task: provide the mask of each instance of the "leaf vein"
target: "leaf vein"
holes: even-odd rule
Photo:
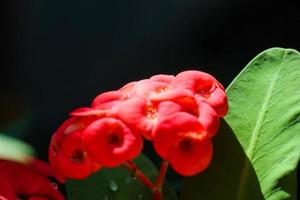
[[[262,127],[266,112],[268,108],[268,105],[271,99],[276,81],[278,78],[279,73],[282,67],[282,61],[281,62],[279,66],[272,79],[268,89],[262,105],[261,107],[261,111],[258,115],[256,123],[251,135],[252,135],[249,145],[246,151],[249,158],[252,160],[256,146],[258,138],[259,138],[259,132],[261,128]],[[285,56],[285,53],[287,52],[284,51],[281,61]]]

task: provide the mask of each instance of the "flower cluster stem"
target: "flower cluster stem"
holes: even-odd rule
[[[155,187],[152,181],[146,176],[144,174],[132,161],[128,161],[124,163],[123,166],[125,168],[132,173],[132,176],[137,178],[138,179],[147,187],[151,190]]]
[[[155,183],[154,183],[137,167],[132,161],[128,161],[123,164],[124,169],[125,168],[132,173],[132,176],[137,178],[139,180],[147,187],[152,191],[153,195],[153,200],[163,200],[162,191],[162,189],[165,178],[169,163],[168,161],[164,160],[161,164],[160,171]]]

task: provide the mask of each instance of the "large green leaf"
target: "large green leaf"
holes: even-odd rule
[[[0,159],[9,160],[19,162],[24,162],[22,163],[28,162],[30,161],[34,152],[32,148],[28,145],[24,143],[23,142],[13,138],[0,134]]]
[[[253,59],[231,84],[228,89],[228,93],[230,108],[226,120],[233,130],[223,122],[220,132],[214,139],[214,143],[215,151],[213,161],[206,171],[196,176],[185,178],[182,193],[182,199],[189,200],[207,199],[214,200],[224,199],[229,200],[266,199],[270,200],[297,199],[297,189],[296,170],[300,155],[300,55],[297,51],[289,49],[274,48],[263,52]],[[238,142],[234,135],[236,135]]]
[[[149,189],[147,188],[137,180],[131,176],[131,174],[125,169],[121,167],[117,167],[110,169],[102,169],[98,172],[92,175],[88,178],[84,180],[68,180],[66,186],[67,184],[67,192],[69,200],[98,200],[100,199],[107,200],[152,200],[152,195]],[[141,154],[137,159],[134,160],[137,166],[153,181],[157,177],[158,172],[153,163]],[[177,197],[174,191],[166,184],[163,189],[164,199],[167,200],[176,200]]]
[[[188,177],[184,178],[181,196],[181,200],[198,200],[202,199],[209,200],[232,200],[237,199],[242,200],[259,200],[263,199],[256,175],[249,161],[240,144],[228,124],[223,119],[222,121],[220,131],[213,139],[214,147],[214,154],[212,162],[208,168],[204,172],[192,177]],[[243,173],[244,163],[248,163],[248,167],[247,181],[244,181],[245,177],[242,176]],[[244,186],[247,190],[240,192]],[[243,182],[242,185],[239,183]]]
[[[297,185],[295,173],[300,156],[300,54],[296,51],[291,49],[273,48],[263,52],[253,59],[231,84],[227,90],[230,104],[230,111],[226,119],[232,128],[252,163],[257,174],[264,197],[269,200],[296,199]],[[241,182],[241,192],[245,192],[247,189],[246,185],[248,181],[249,173],[249,165],[245,162]]]

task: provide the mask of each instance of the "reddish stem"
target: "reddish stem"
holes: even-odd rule
[[[169,162],[165,160],[161,162],[160,172],[155,183],[155,184],[147,177],[144,174],[132,161],[128,161],[123,164],[124,169],[125,168],[132,173],[132,175],[138,179],[146,186],[152,191],[153,195],[153,200],[163,200],[162,191],[162,189],[164,181],[168,167],[169,163]]]
[[[155,185],[155,187],[152,191],[154,196],[154,200],[163,200],[162,191],[162,189],[166,174],[168,168],[169,162],[165,160],[163,160],[161,164],[159,175],[157,178]]]
[[[157,189],[153,190],[153,200],[163,200],[162,193],[161,194],[161,189],[155,188]]]
[[[169,162],[165,160],[163,160],[161,164],[160,171],[159,175],[156,181],[155,186],[158,188],[162,188],[163,184],[168,168]]]
[[[145,176],[143,172],[131,161],[128,161],[124,163],[123,166],[125,168],[132,173],[132,175],[138,179],[146,186],[152,191],[155,186],[149,178]]]

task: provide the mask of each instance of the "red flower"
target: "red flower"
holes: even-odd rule
[[[90,124],[95,119],[90,117],[82,118],[77,118],[73,117],[64,122],[58,130],[52,137],[52,138],[49,150],[49,158],[50,164],[53,169],[54,174],[60,182],[64,182],[64,178],[82,179],[88,176],[93,172],[99,169],[100,165],[91,160],[85,151],[82,146],[82,132],[88,124]]]
[[[131,160],[137,156],[138,156],[141,151],[143,144],[142,140],[141,135],[135,133],[130,130],[121,120],[107,117],[107,118],[98,119],[86,128],[83,133],[83,145],[88,154],[95,161],[106,167],[114,167],[128,160]]]
[[[223,87],[215,78],[208,74],[203,72],[190,70],[191,71],[186,71],[179,73],[171,84],[188,89],[195,93],[195,97],[207,103],[212,106],[220,117],[224,117],[227,113],[228,107],[227,97]]]
[[[5,161],[1,160],[0,163],[0,200],[17,200],[21,199],[40,200],[63,200],[64,198],[54,186],[53,184],[47,177],[49,174],[50,170],[49,166],[43,163],[41,167],[41,162],[37,163],[33,165],[26,165],[9,161]]]
[[[164,160],[169,160],[171,165],[178,173],[186,176],[193,175],[203,170],[207,167],[210,162],[212,155],[212,145],[208,137],[209,134],[203,125],[199,121],[196,117],[187,113],[183,112],[179,112],[165,118],[161,121],[157,125],[154,131],[153,143],[156,151]]]
[[[169,115],[182,110],[181,106],[175,103],[170,101],[166,101],[159,104],[151,104],[151,102],[148,102],[142,98],[136,97],[132,97],[134,98],[129,99],[118,104],[113,110],[112,115],[119,118],[127,124],[128,124],[130,128],[139,132],[147,139],[152,140],[152,131],[155,126],[157,122],[161,117]]]
[[[62,181],[66,178],[74,178],[78,179],[85,178],[101,166],[108,167],[115,167],[138,156],[143,146],[142,136],[147,139],[153,141],[156,152],[164,159],[169,160],[171,165],[178,173],[188,176],[193,175],[207,168],[212,156],[213,150],[211,139],[217,132],[219,127],[219,117],[224,117],[228,109],[227,97],[223,86],[211,75],[198,71],[184,71],[176,76],[168,75],[155,75],[148,79],[128,83],[116,91],[105,92],[97,96],[93,101],[91,107],[82,107],[71,112],[72,118],[66,121],[53,135],[49,152],[49,159],[56,177]]]

